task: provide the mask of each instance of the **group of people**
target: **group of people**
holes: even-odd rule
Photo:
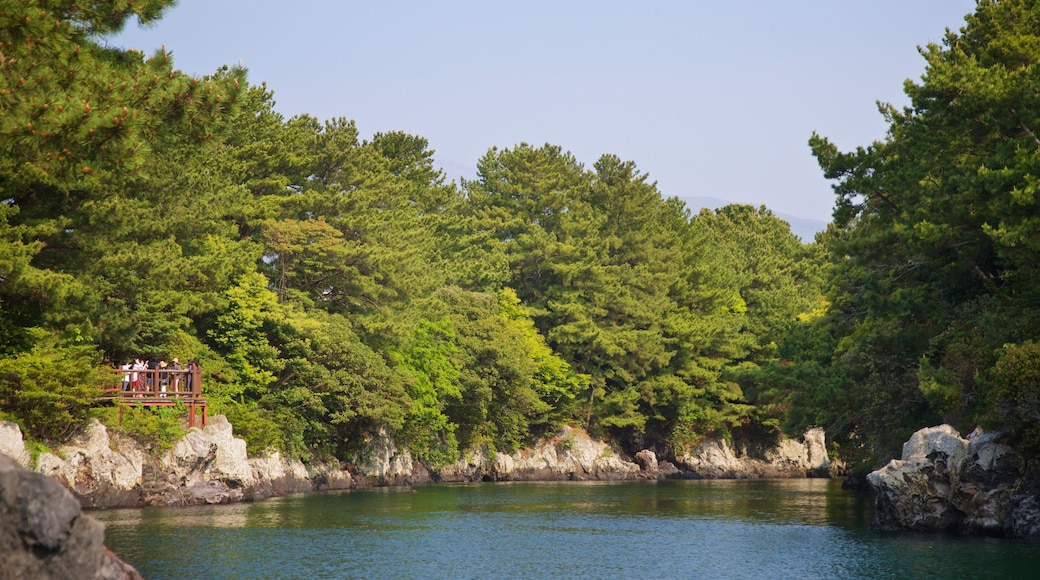
[[[120,367],[123,372],[122,387],[123,391],[133,391],[136,398],[144,396],[138,391],[147,391],[159,393],[159,397],[165,397],[168,389],[173,393],[192,392],[199,369],[198,361],[193,360],[189,361],[186,366],[182,366],[178,358],[174,357],[170,363],[164,360],[157,361],[153,359],[146,361],[140,358],[124,362]]]

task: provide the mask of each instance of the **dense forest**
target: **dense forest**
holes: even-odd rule
[[[890,129],[883,140],[845,153],[817,134],[808,143],[837,194],[832,225],[806,245],[767,209],[736,205],[693,213],[677,198],[665,196],[635,163],[607,153],[588,168],[558,145],[493,147],[477,162],[477,178],[449,183],[425,138],[396,131],[363,138],[351,120],[278,115],[273,91],[232,66],[200,79],[179,72],[165,51],[149,55],[109,47],[102,41],[130,22],[152,23],[173,3],[167,0],[84,3],[65,0],[0,0],[0,418],[17,421],[37,445],[59,444],[93,416],[113,424],[113,409],[95,404],[101,389],[119,382],[110,369],[133,357],[200,360],[211,410],[226,415],[254,453],[272,447],[294,457],[350,459],[380,430],[432,465],[453,461],[473,448],[509,451],[569,423],[630,448],[682,449],[709,435],[770,439],[822,425],[836,453],[864,467],[893,452],[914,429],[944,421],[968,430],[976,425],[1008,427],[1027,445],[1040,445],[1040,252],[1040,4],[1026,0],[982,0],[962,29],[921,50],[927,73],[905,87],[910,107],[880,106]],[[151,435],[170,417],[140,409],[123,427]]]

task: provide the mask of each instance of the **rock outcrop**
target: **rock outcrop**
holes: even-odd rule
[[[27,470],[10,456],[0,454],[0,578],[141,579],[140,575],[134,568],[120,560],[103,546],[104,527],[102,523],[82,513],[79,502],[55,479]]]
[[[948,532],[1021,538],[1040,538],[1040,479],[1035,459],[1031,461],[1007,444],[1006,433],[976,430],[965,439],[950,425],[942,425],[917,431],[904,445],[901,458],[867,475],[868,482],[878,493],[873,525],[881,529],[897,529]]]
[[[111,436],[104,426],[94,421],[68,445],[39,455],[35,467],[38,472],[53,477],[70,490],[84,509],[170,505],[220,504],[259,499],[290,493],[329,489],[349,489],[355,485],[350,473],[331,464],[315,463],[308,466],[275,453],[256,458],[247,457],[245,440],[233,437],[232,426],[224,416],[212,416],[205,429],[192,429],[168,451],[160,457],[154,457],[133,440]],[[20,429],[14,423],[0,422],[0,451],[12,456],[23,466],[29,466],[30,456],[25,451]]]
[[[633,479],[643,476],[638,465],[621,459],[616,451],[605,443],[593,440],[583,430],[565,426],[558,434],[543,440],[534,446],[511,453],[493,453],[485,448],[472,453],[454,463],[445,466],[429,467],[416,460],[406,451],[398,450],[392,437],[383,430],[368,444],[364,460],[357,468],[359,478],[364,485],[410,485],[437,482],[522,481],[597,480]]]
[[[565,426],[559,433],[540,442],[534,447],[519,450],[510,454],[502,453],[490,454],[485,450],[474,454],[454,464],[435,471],[432,475],[435,481],[450,482],[489,481],[553,481],[616,480],[635,479],[644,475],[634,462],[622,460],[618,452],[605,443],[591,438],[583,430]]]
[[[147,455],[140,446],[129,440],[111,439],[106,428],[96,420],[87,425],[86,430],[74,438],[71,444],[63,446],[54,453],[41,453],[37,461],[36,471],[54,477],[73,492],[83,508],[130,507],[138,504],[138,486]]]
[[[826,451],[825,434],[823,429],[815,428],[806,432],[800,440],[782,439],[776,447],[758,449],[744,444],[735,448],[725,440],[716,438],[706,440],[690,451],[677,457],[678,476],[684,477],[712,479],[723,478],[729,479],[827,477],[832,467]]]
[[[411,460],[411,456],[397,451],[392,438],[383,433],[369,444],[368,462],[359,470],[366,481],[373,485],[426,483],[431,482],[520,481],[606,480],[685,478],[747,478],[828,476],[831,465],[826,452],[823,429],[812,429],[800,440],[782,440],[778,446],[754,451],[745,446],[737,452],[723,439],[710,439],[679,458],[676,464],[659,458],[653,450],[641,450],[630,460],[624,459],[620,451],[601,441],[594,440],[580,428],[564,427],[561,431],[531,447],[511,453],[492,453],[485,449],[470,454],[449,466],[429,468]]]
[[[17,424],[6,421],[0,421],[0,453],[9,456],[23,466],[28,466],[31,460],[31,454],[25,449],[24,439],[21,430]]]

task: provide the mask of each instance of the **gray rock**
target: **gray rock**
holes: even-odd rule
[[[825,434],[822,428],[812,428],[799,439],[783,439],[774,447],[757,449],[744,445],[735,447],[722,438],[707,438],[693,448],[677,456],[676,459],[683,478],[728,478],[746,479],[753,478],[782,478],[825,477],[829,475],[831,463],[826,451]]]
[[[965,440],[949,424],[918,430],[904,446],[902,457],[869,474],[866,479],[877,494],[873,525],[881,529],[899,529],[1029,538],[1040,537],[1040,508],[1035,491],[1040,485],[1025,458],[1006,442],[1007,433],[999,431],[989,432],[975,431]]]
[[[95,420],[90,422],[84,431],[76,436],[70,444],[60,447],[56,453],[42,453],[38,459],[36,471],[56,478],[72,492],[83,508],[131,507],[138,504],[141,475],[146,453],[135,443],[129,440],[110,438],[106,428],[99,422]]]
[[[0,576],[7,578],[61,578],[137,579],[142,578],[133,567],[121,561],[103,546],[104,525],[81,513],[79,502],[55,479],[27,470],[11,457],[0,454]]]
[[[366,448],[361,455],[362,459],[357,466],[359,473],[369,485],[411,485],[413,472],[415,463],[409,451],[398,448],[392,435],[386,429],[381,427],[376,434],[367,443]]]
[[[274,452],[251,458],[246,455],[246,442],[234,436],[232,427],[225,417],[216,415],[204,429],[193,428],[160,458],[152,455],[131,440],[112,437],[100,423],[93,422],[73,443],[39,457],[38,471],[53,476],[74,493],[83,508],[190,505],[253,501],[290,493],[381,485],[411,485],[431,482],[609,480],[645,478],[760,477],[804,477],[808,475],[826,475],[829,466],[822,429],[809,431],[799,440],[782,441],[778,447],[750,452],[746,446],[734,449],[723,439],[711,439],[673,462],[660,459],[657,451],[643,450],[631,461],[605,442],[594,440],[580,428],[566,427],[533,446],[510,453],[492,453],[488,448],[474,450],[454,464],[434,468],[415,460],[407,450],[399,450],[390,431],[383,429],[369,440],[359,462],[351,468],[356,475],[338,465],[319,463],[305,465]],[[17,452],[20,442],[11,437],[5,445]]]
[[[604,442],[593,440],[583,430],[565,426],[555,435],[540,441],[537,445],[510,453],[491,454],[487,449],[476,450],[452,465],[429,469],[432,482],[512,481],[623,480],[645,477],[639,465],[621,458],[619,453]]]
[[[656,453],[650,450],[645,449],[636,453],[634,458],[636,462],[645,473],[652,474],[656,474],[659,469],[659,464],[657,458]]]

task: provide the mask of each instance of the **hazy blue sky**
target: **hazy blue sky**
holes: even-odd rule
[[[831,138],[845,151],[884,137],[886,127],[876,109],[876,100],[904,106],[903,80],[920,78],[925,66],[915,47],[941,41],[946,28],[960,29],[975,0],[870,0],[590,1],[206,0],[184,0],[153,28],[142,30],[133,25],[108,43],[152,52],[165,42],[177,67],[196,76],[211,73],[221,65],[243,63],[253,84],[264,82],[274,91],[278,111],[287,117],[305,112],[322,119],[346,117],[356,121],[364,139],[379,131],[401,130],[427,138],[449,176],[468,176],[489,147],[552,143],[570,151],[588,167],[605,152],[636,162],[666,196],[706,196],[769,206],[773,211],[829,221],[833,196],[806,144],[812,130]]]

